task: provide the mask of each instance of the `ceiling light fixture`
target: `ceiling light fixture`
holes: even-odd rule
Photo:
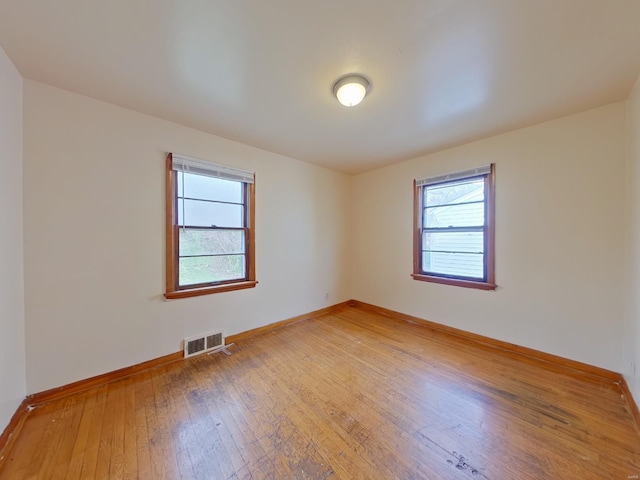
[[[364,76],[357,74],[350,74],[341,78],[334,84],[333,91],[338,101],[344,106],[351,107],[359,104],[371,89],[371,83]]]

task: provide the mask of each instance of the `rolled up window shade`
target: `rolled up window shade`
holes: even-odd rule
[[[254,183],[254,173],[247,171],[187,156],[172,153],[172,170],[202,175],[229,180],[247,183]]]
[[[486,166],[479,167],[472,169],[466,170],[433,177],[416,179],[416,186],[427,186],[441,183],[486,175],[491,172],[491,164]]]

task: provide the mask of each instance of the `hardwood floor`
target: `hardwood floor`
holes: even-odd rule
[[[52,402],[32,411],[0,471],[0,479],[165,479],[472,479],[640,479],[640,434],[616,384],[610,380],[567,371],[428,329],[354,308],[346,308],[341,312],[298,323],[240,342],[230,355],[202,356],[172,364]]]

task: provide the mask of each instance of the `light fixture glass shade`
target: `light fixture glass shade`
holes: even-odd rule
[[[359,75],[349,75],[338,80],[334,86],[334,93],[339,102],[343,105],[349,107],[357,105],[364,99],[370,88],[370,82],[365,78]]]

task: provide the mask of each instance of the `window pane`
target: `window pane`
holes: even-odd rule
[[[484,253],[484,232],[423,232],[423,250],[446,252],[477,253]]]
[[[226,256],[206,257],[191,257],[179,259],[179,285],[182,286],[245,278],[245,255],[224,255]]]
[[[458,205],[443,206],[425,209],[424,228],[430,228],[464,227],[469,226],[484,226],[484,202]]]
[[[483,254],[457,253],[447,253],[429,252],[427,251],[423,253],[423,270],[428,273],[440,274],[461,277],[473,278],[482,280],[484,276]]]
[[[179,231],[179,256],[200,255],[227,254],[241,254],[245,253],[244,242],[244,235],[246,233],[242,230],[216,230],[184,229],[182,227]]]
[[[243,203],[243,183],[200,175],[178,172],[178,197],[183,197],[238,203]],[[184,196],[183,193],[183,179],[184,181]]]
[[[484,200],[484,178],[470,180],[464,180],[426,187],[424,189],[424,206],[434,206]]]
[[[178,199],[178,225],[199,226],[211,226],[243,228],[243,205],[237,205],[194,200],[186,200]]]

